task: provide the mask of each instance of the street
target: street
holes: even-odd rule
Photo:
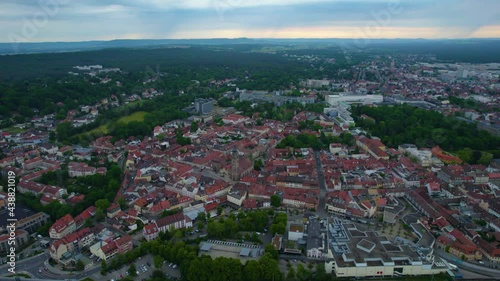
[[[315,150],[314,152],[314,156],[316,164],[316,168],[318,176],[318,182],[320,190],[319,200],[318,205],[318,207],[316,211],[317,215],[321,218],[327,218],[328,215],[325,209],[326,203],[326,186],[324,174],[319,154],[320,152]]]

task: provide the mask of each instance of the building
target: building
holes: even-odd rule
[[[362,231],[357,229],[356,226],[349,221],[334,219],[328,226],[329,235],[330,239],[329,243],[330,249],[328,253],[325,266],[327,273],[334,272],[337,277],[373,277],[423,275],[431,275],[445,272],[449,269],[444,263],[432,254],[432,250],[423,250],[418,247],[413,247],[406,243],[401,243],[397,241],[389,241],[387,237],[378,235],[375,231]]]
[[[250,101],[255,103],[264,102],[273,102],[276,106],[280,106],[289,102],[297,102],[303,104],[313,104],[316,100],[316,96],[307,96],[299,97],[289,96],[285,96],[280,92],[270,93],[266,91],[253,91],[241,90],[239,93],[239,101]]]
[[[308,87],[315,88],[327,87],[330,86],[330,81],[328,80],[320,80],[308,79],[306,82],[306,84]]]
[[[61,239],[67,235],[76,231],[76,225],[73,218],[70,214],[68,214],[63,217],[55,222],[49,229],[49,234],[50,238],[55,239]]]
[[[29,236],[28,232],[24,230],[19,229],[15,231],[15,237],[14,235],[15,243],[15,247],[19,249],[21,247],[28,242],[29,238]],[[10,234],[6,233],[8,234],[4,234],[0,235],[0,253],[6,253],[11,251],[9,249],[14,245],[10,245],[9,242]]]
[[[383,101],[383,96],[381,95],[349,95],[339,94],[337,95],[328,95],[326,100],[329,104],[333,106],[338,106],[340,102],[341,103],[343,102],[349,104],[373,104],[382,103]]]
[[[214,100],[210,98],[211,99],[195,99],[194,104],[196,112],[200,115],[206,115],[212,113]]]
[[[45,213],[41,212],[22,218],[19,218],[17,222],[16,223],[16,229],[19,230],[24,230],[31,234],[32,233],[36,232],[37,229],[42,226],[49,222],[50,216]],[[1,231],[4,227],[3,225],[0,229]]]
[[[263,249],[258,245],[251,245],[239,243],[222,241],[214,240],[206,240],[208,241],[201,242],[199,246],[199,255],[209,255],[214,259],[218,257],[232,258],[240,260],[241,263],[244,264],[249,260],[256,260],[263,254]]]
[[[163,232],[184,228],[188,228],[193,226],[192,220],[187,216],[183,214],[185,213],[180,212],[157,220],[143,227],[143,235],[145,239],[149,241],[157,238],[159,232]]]
[[[59,239],[53,242],[49,249],[50,256],[56,261],[61,264],[67,265],[77,260],[76,256],[78,256],[83,248],[89,247],[95,240],[95,235],[89,228],[85,228],[77,232],[72,233],[61,239]]]
[[[299,241],[297,240],[303,239],[304,235],[304,225],[300,224],[296,224],[292,223],[289,227],[288,236],[288,240],[295,241]]]

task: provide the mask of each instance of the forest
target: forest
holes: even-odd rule
[[[415,144],[420,148],[431,148],[435,146],[439,146],[446,151],[458,154],[464,161],[473,164],[479,163],[488,164],[491,159],[500,157],[500,138],[493,136],[485,131],[478,131],[475,125],[458,120],[455,116],[445,116],[438,112],[418,108],[407,105],[399,106],[382,106],[378,107],[358,106],[351,108],[357,125],[368,131],[371,135],[379,137],[386,146],[397,148],[398,144],[411,143]],[[363,113],[376,120],[375,123],[360,117]],[[475,150],[480,153],[474,153]]]

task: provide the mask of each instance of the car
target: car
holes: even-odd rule
[[[172,267],[173,263],[171,263],[170,262],[169,267]]]
[[[484,265],[485,263],[481,260],[477,261],[480,263],[478,264]]]
[[[136,274],[139,275],[141,273],[138,271],[136,271]]]
[[[174,268],[174,270],[177,266],[175,263],[172,268]]]
[[[151,265],[148,261],[147,264],[150,268],[151,266]]]

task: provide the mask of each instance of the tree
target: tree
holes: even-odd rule
[[[199,127],[197,122],[193,121],[191,124],[190,132],[191,130],[191,132],[195,132],[197,131]]]
[[[104,221],[105,217],[104,211],[102,209],[98,208],[96,208],[95,219],[100,222]]]
[[[107,270],[107,264],[105,260],[102,260],[101,263],[101,275],[105,275]]]
[[[110,205],[110,202],[106,199],[100,199],[96,201],[95,204],[96,209],[106,210]]]
[[[259,280],[278,281],[283,279],[283,276],[279,268],[278,264],[278,260],[272,258],[271,255],[266,253],[264,256],[259,259],[259,262],[261,271],[260,278]]]
[[[158,269],[160,269],[162,266],[164,262],[164,258],[163,257],[159,255],[155,255],[154,258],[154,267]]]
[[[258,261],[254,260],[249,260],[246,264],[243,270],[244,275],[243,273],[244,279],[246,281],[259,281],[260,271],[260,265]]]
[[[64,123],[60,123],[56,128],[56,132],[58,137],[60,141],[67,141],[71,133],[71,123],[69,122],[62,122]]]
[[[326,273],[325,264],[320,262],[316,264],[316,270],[315,274],[314,279],[320,281],[327,281],[332,279],[332,275],[330,275]]]
[[[222,206],[217,206],[217,215],[220,216],[221,215],[223,210]]]
[[[277,208],[281,207],[281,198],[277,195],[272,195],[271,198],[271,204],[272,206]]]
[[[128,271],[129,275],[132,276],[137,276],[137,271],[136,267],[134,263],[131,263],[127,271]]]
[[[197,220],[202,222],[206,222],[207,218],[206,213],[204,212],[199,212],[196,219]]]
[[[265,253],[269,253],[274,259],[278,259],[279,258],[279,254],[277,250],[276,250],[272,244],[267,244],[265,247]]]
[[[94,224],[92,218],[91,219],[90,217],[86,219],[84,223],[84,227],[92,227]]]
[[[296,272],[294,268],[295,267],[291,267],[288,272],[287,276],[287,280],[296,280]]]
[[[262,160],[260,159],[258,159],[254,161],[254,170],[259,171],[263,168],[261,167],[264,167],[264,164]]]
[[[75,264],[75,270],[77,271],[81,271],[83,270],[85,266],[83,262],[80,260],[78,260]]]
[[[124,198],[125,197],[119,197],[118,202],[119,205],[122,210],[123,210],[127,208],[127,204]]]
[[[297,278],[300,280],[310,280],[311,278],[311,272],[304,268],[304,267],[301,262],[297,266]]]

